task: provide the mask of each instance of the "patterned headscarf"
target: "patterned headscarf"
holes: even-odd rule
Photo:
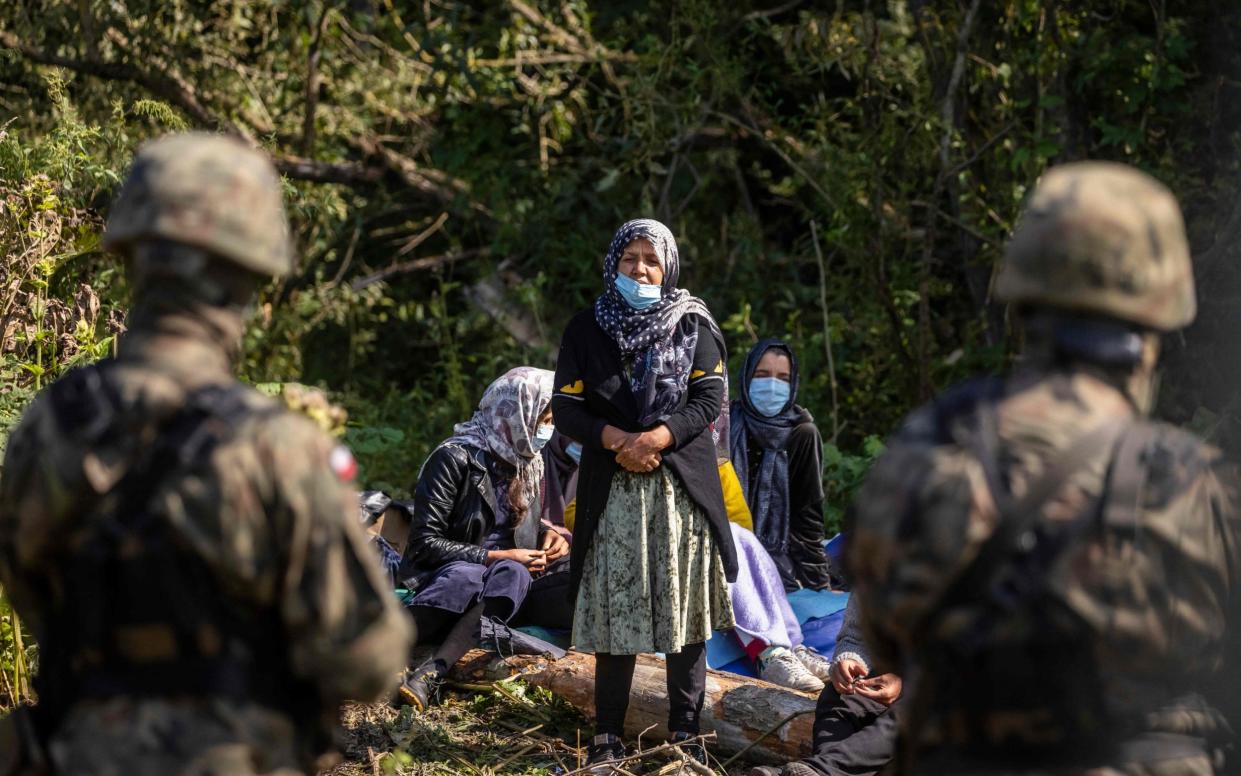
[[[515,515],[514,526],[531,508],[537,513],[541,506],[541,492],[544,467],[542,456],[536,453],[533,444],[540,416],[548,406],[553,392],[553,373],[547,370],[524,366],[511,369],[492,383],[486,390],[474,415],[468,421],[454,425],[454,435],[443,444],[463,444],[483,449],[512,466],[517,471],[512,483],[521,485],[518,491],[522,500],[517,502],[507,499],[520,513]]]
[[[615,233],[603,262],[604,291],[595,302],[595,318],[602,329],[613,337],[630,366],[632,390],[640,405],[638,425],[647,427],[665,419],[675,410],[687,388],[697,341],[699,321],[706,322],[717,339],[721,355],[725,349],[723,335],[705,303],[677,286],[680,268],[676,239],[665,225],[653,219],[636,219],[625,223]],[[619,261],[626,247],[637,238],[644,238],[651,242],[664,271],[661,299],[643,310],[637,310],[628,305],[615,287]],[[711,429],[721,458],[728,458],[727,412],[723,412]],[[728,406],[726,385],[723,409]],[[698,320],[685,318],[692,313]]]

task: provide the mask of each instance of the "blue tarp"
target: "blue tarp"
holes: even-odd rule
[[[789,601],[802,627],[804,642],[809,646],[830,657],[834,649],[836,637],[840,628],[849,594],[841,592],[817,591],[803,589],[789,595]],[[756,676],[755,667],[746,656],[740,644],[732,633],[717,631],[707,643],[707,662],[709,667],[749,676]]]

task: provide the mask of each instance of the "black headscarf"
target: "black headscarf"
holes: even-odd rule
[[[789,466],[787,448],[789,435],[797,425],[812,420],[810,413],[796,404],[799,379],[799,366],[792,348],[780,339],[768,338],[760,341],[750,350],[738,379],[739,398],[732,402],[730,410],[731,458],[753,516],[755,533],[768,551],[774,553],[786,553],[789,545]],[[790,396],[782,410],[773,417],[764,416],[755,409],[749,396],[749,384],[762,357],[768,350],[776,350],[788,356],[790,363]],[[748,445],[751,438],[763,451],[756,478],[750,483],[748,460]]]

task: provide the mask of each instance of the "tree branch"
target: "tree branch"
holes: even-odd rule
[[[307,58],[305,84],[305,99],[301,148],[304,155],[312,154],[315,131],[315,115],[318,99],[319,72],[318,68],[321,52],[320,47],[330,9],[330,3],[325,0],[316,25]]]
[[[439,170],[423,167],[414,160],[386,146],[375,137],[362,136],[347,141],[365,155],[377,157],[385,167],[395,173],[410,187],[432,196],[445,203],[453,203],[459,196],[466,198],[471,209],[488,217],[492,215],[486,207],[471,198],[469,185],[464,181]]]
[[[352,281],[351,285],[354,290],[360,290],[394,275],[417,271],[435,269],[455,263],[462,260],[482,256],[488,256],[492,253],[489,248],[484,247],[457,252],[419,258],[391,265],[366,276]]]
[[[385,168],[350,162],[332,162],[309,159],[293,155],[273,157],[273,163],[281,174],[293,179],[319,183],[331,183],[351,186],[370,185],[379,182],[385,174]]]
[[[124,81],[137,84],[161,99],[181,109],[200,124],[213,129],[244,137],[245,133],[233,124],[214,115],[200,102],[195,94],[174,78],[161,74],[147,73],[128,63],[107,62],[100,60],[76,60],[49,53],[24,43],[14,33],[0,29],[0,46],[16,51],[34,63],[54,66],[107,80]]]
[[[469,195],[469,185],[441,171],[419,167],[414,161],[372,140],[364,138],[350,142],[366,155],[379,157],[384,165],[376,166],[359,163],[318,161],[295,155],[274,156],[273,161],[280,172],[291,178],[319,183],[332,183],[353,186],[375,184],[381,180],[386,170],[392,170],[407,185],[449,203],[459,195]],[[17,52],[34,63],[60,67],[92,77],[135,84],[186,113],[197,125],[237,136],[257,147],[257,143],[249,132],[209,110],[187,82],[176,75],[146,72],[129,63],[74,59],[47,52],[29,45],[9,31],[0,30],[0,46]],[[489,215],[489,210],[471,200],[473,210]]]
[[[943,131],[939,146],[940,169],[933,184],[923,245],[918,287],[918,379],[920,400],[929,399],[934,392],[930,371],[931,326],[930,321],[930,281],[939,215],[938,201],[942,195],[951,171],[951,141],[957,130],[956,113],[956,97],[963,77],[969,42],[982,0],[973,0],[958,31],[955,57],[940,108]]]

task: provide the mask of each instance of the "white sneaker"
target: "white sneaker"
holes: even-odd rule
[[[769,656],[759,661],[759,676],[764,680],[788,688],[804,692],[820,692],[825,684],[807,669],[791,650],[780,647],[772,650]]]
[[[830,682],[831,661],[815,650],[803,644],[793,648],[793,653],[805,668],[824,683]]]

